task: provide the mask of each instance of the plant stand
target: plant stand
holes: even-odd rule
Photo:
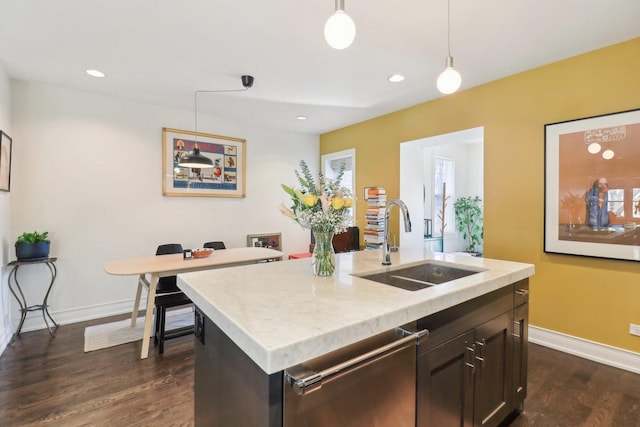
[[[28,312],[35,311],[42,311],[43,318],[48,329],[51,335],[55,336],[53,331],[59,326],[54,320],[48,310],[48,298],[58,273],[55,264],[57,257],[49,257],[49,258],[30,261],[11,261],[6,267],[12,267],[8,279],[9,288],[20,306],[21,318],[19,325],[13,337],[19,336]],[[34,305],[29,306],[19,284],[17,277],[18,270],[21,266],[26,265],[42,264],[46,264],[51,273],[51,279],[42,304]],[[53,330],[47,321],[47,317],[50,319],[54,326]],[[15,290],[12,284],[12,279],[15,284]]]

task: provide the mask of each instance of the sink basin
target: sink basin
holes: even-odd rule
[[[359,275],[362,278],[411,291],[415,291],[448,282],[457,279],[478,273],[481,271],[463,269],[458,266],[454,267],[436,263],[425,263],[411,266],[378,273]]]

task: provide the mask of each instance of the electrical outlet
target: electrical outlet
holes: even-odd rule
[[[630,324],[630,325],[629,333],[632,335],[640,336],[640,325],[634,324]]]

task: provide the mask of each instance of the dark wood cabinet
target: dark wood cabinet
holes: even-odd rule
[[[492,426],[497,425],[508,416],[511,411],[509,406],[512,374],[511,312],[507,312],[463,334],[420,355],[418,359],[418,426]]]
[[[512,312],[509,311],[475,328],[475,378],[474,401],[474,426],[496,426],[506,418],[512,410],[511,405],[512,376],[513,356],[511,336],[512,332]]]
[[[417,426],[423,427],[434,426],[440,427],[455,426],[497,426],[521,409],[526,395],[527,322],[528,304],[513,296],[514,289],[528,289],[528,282],[516,284],[420,320],[419,327],[430,327],[430,342],[419,351],[417,374]]]
[[[473,423],[473,400],[475,364],[474,359],[474,331],[469,331],[418,356],[417,421],[417,426],[442,426],[471,427]]]
[[[513,380],[513,387],[512,391],[515,406],[522,412],[527,392],[527,382],[528,340],[528,314],[529,310],[528,297],[528,283],[519,283],[515,289],[516,303],[517,304],[514,308],[513,330],[513,347],[514,351]]]
[[[416,394],[403,402],[416,410],[416,425],[422,427],[449,427],[498,426],[522,410],[527,386],[528,279],[527,279],[415,321],[417,330],[429,329],[429,336],[418,345],[416,377],[415,384],[411,375],[411,387],[416,386]],[[285,383],[283,371],[267,375],[220,329],[197,308],[195,363],[195,422],[197,426],[221,425],[230,426],[282,427],[285,407],[283,399]]]

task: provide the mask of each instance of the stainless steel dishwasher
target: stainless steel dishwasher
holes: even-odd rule
[[[416,426],[416,347],[428,334],[427,330],[416,332],[414,323],[368,339],[285,370],[284,401],[284,427],[390,427]]]

